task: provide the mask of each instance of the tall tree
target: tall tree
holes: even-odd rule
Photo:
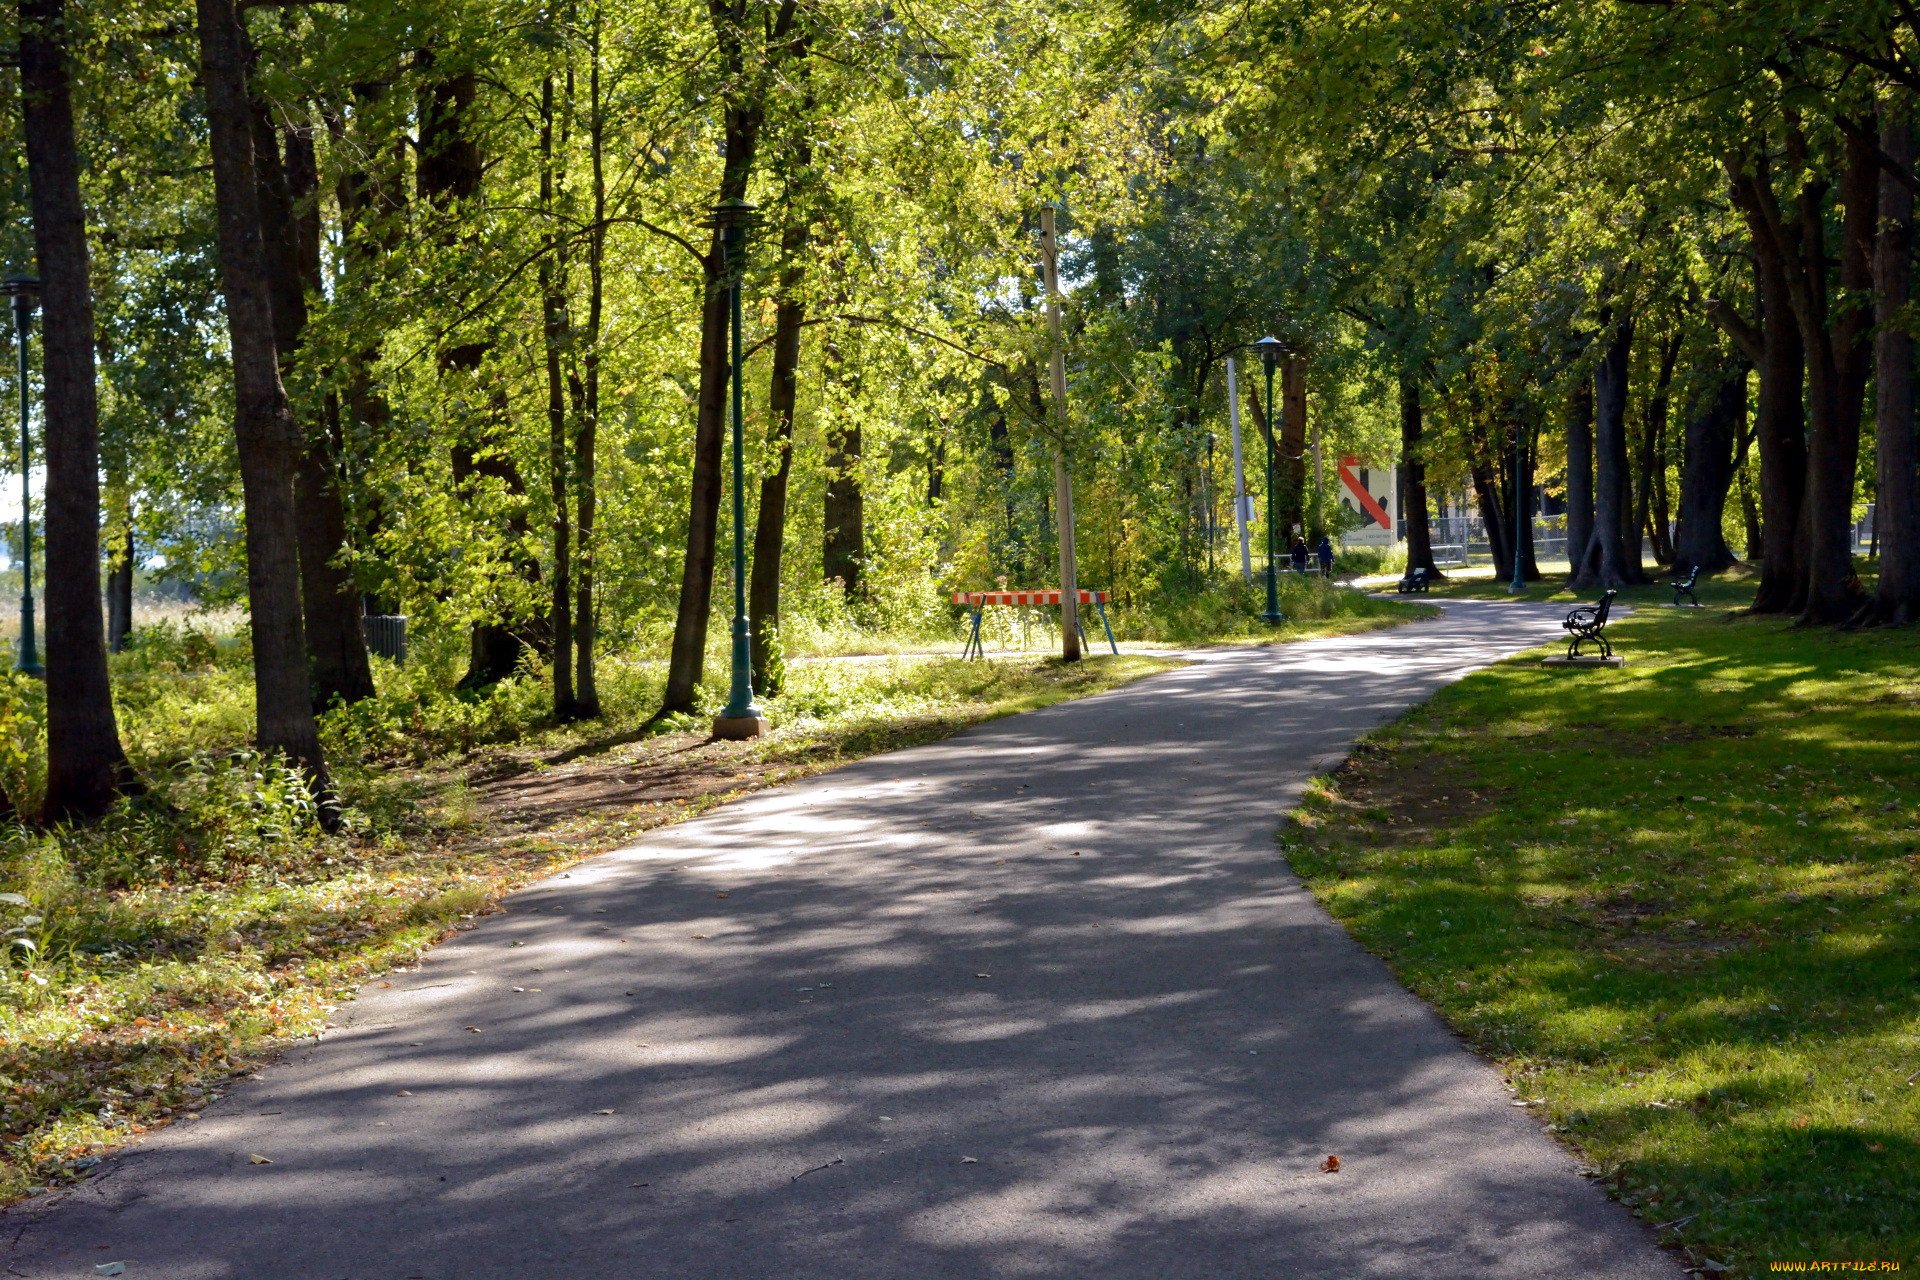
[[[64,0],[20,0],[19,17],[23,112],[35,240],[44,310],[45,486],[48,752],[44,818],[49,821],[88,819],[103,813],[134,780],[119,739],[110,688],[100,602],[99,418],[94,357],[94,324],[88,247],[70,81]]]
[[[1627,402],[1635,324],[1632,309],[1623,306],[1615,313],[1602,315],[1602,328],[1607,344],[1595,374],[1595,453],[1594,524],[1590,539],[1577,564],[1572,583],[1577,589],[1616,588],[1644,580],[1638,569],[1639,531],[1631,527],[1627,429]]]
[[[352,703],[375,693],[361,617],[365,613],[345,559],[348,552],[345,515],[338,482],[334,431],[316,405],[300,427],[302,449],[295,485],[303,613],[315,707],[323,710],[337,702]],[[270,301],[283,387],[296,376],[309,319],[308,297],[321,294],[322,276],[318,165],[310,128],[296,121],[278,130],[270,105],[257,94],[253,97],[251,119],[262,233],[270,271]],[[283,131],[286,151],[283,160],[280,149]]]
[[[1876,366],[1876,436],[1877,498],[1874,520],[1881,547],[1880,572],[1875,598],[1865,617],[1892,623],[1920,622],[1920,474],[1920,448],[1916,448],[1913,367],[1915,345],[1908,312],[1911,306],[1914,238],[1914,192],[1903,182],[1888,176],[1880,185],[1879,230],[1875,248]],[[1898,90],[1882,103],[1880,149],[1892,164],[1912,173],[1915,157],[1912,97]]]
[[[710,614],[720,505],[727,378],[730,371],[725,251],[716,227],[701,258],[703,285],[698,387],[689,503],[679,600],[661,712],[692,712],[703,671]],[[723,87],[723,162],[717,202],[745,201],[776,74],[785,70],[792,48],[797,0],[782,0],[766,27],[765,48],[753,49],[749,35],[759,24],[760,9],[744,0],[707,0]]]
[[[1420,382],[1413,375],[1402,372],[1399,381],[1399,395],[1402,487],[1401,502],[1409,571],[1424,568],[1430,578],[1438,579],[1444,576],[1433,558],[1425,459],[1423,452],[1424,420]]]
[[[235,433],[245,505],[248,599],[253,641],[257,737],[262,749],[283,752],[324,794],[329,783],[311,700],[300,592],[298,531],[293,482],[301,451],[299,433],[279,371],[270,298],[270,267],[263,237],[248,85],[247,42],[235,0],[196,0],[197,26],[213,168],[221,282],[226,301],[235,403]]]

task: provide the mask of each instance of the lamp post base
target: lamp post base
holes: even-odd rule
[[[1261,615],[1263,620],[1268,624],[1276,626],[1284,622],[1284,615],[1277,611],[1267,611]]]
[[[721,715],[715,718],[712,724],[712,737],[723,740],[747,740],[761,736],[770,731],[770,722],[758,715],[734,716]]]

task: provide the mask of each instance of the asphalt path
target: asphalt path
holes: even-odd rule
[[[1192,666],[747,798],[545,881],[338,1012],[338,1029],[100,1168],[86,1183],[0,1214],[0,1255],[14,1277],[82,1277],[120,1261],[129,1280],[466,1280],[473,1277],[1247,1277],[1676,1278],[1680,1268],[1512,1100],[1499,1078],[1317,907],[1280,858],[1273,832],[1306,781],[1363,733],[1467,672],[1555,636],[1559,608],[1455,601],[1442,619],[1367,635],[1195,654]]]

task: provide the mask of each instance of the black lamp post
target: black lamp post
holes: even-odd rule
[[[763,708],[758,705],[752,683],[751,650],[746,594],[746,548],[743,441],[742,316],[741,290],[746,254],[747,231],[755,216],[755,207],[743,200],[735,199],[720,203],[713,211],[712,222],[720,234],[728,300],[730,335],[732,520],[734,535],[734,615],[732,624],[730,698],[714,724],[715,737],[738,739],[756,737],[767,729]]]
[[[32,277],[17,275],[5,279],[4,290],[11,297],[17,341],[17,370],[20,428],[21,512],[21,558],[23,581],[20,636],[15,670],[33,677],[44,674],[37,651],[32,569],[32,536],[30,510],[30,411],[28,342],[39,281]]]
[[[1275,626],[1284,620],[1279,608],[1277,588],[1277,566],[1276,437],[1280,429],[1274,398],[1274,379],[1279,364],[1287,349],[1284,342],[1269,335],[1252,344],[1259,352],[1265,373],[1266,391],[1267,435],[1267,494],[1268,498],[1266,583],[1267,603],[1262,619]]]

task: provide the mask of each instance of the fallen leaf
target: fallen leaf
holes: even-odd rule
[[[974,974],[976,978],[986,979],[992,976],[990,973],[981,972]]]
[[[1808,1116],[1803,1114],[1797,1116],[1791,1121],[1792,1128],[1804,1130],[1809,1126],[1810,1121]]]
[[[707,940],[710,935],[696,933],[691,936],[693,940]]]
[[[267,1165],[274,1162],[270,1159],[257,1153],[249,1155],[250,1164],[259,1165]]]
[[[1340,1156],[1328,1154],[1321,1164],[1320,1171],[1324,1173],[1336,1173],[1340,1171],[1341,1165]]]
[[[964,1164],[980,1163],[976,1158],[968,1156],[963,1156],[960,1162]]]
[[[124,1262],[118,1261],[95,1265],[94,1269],[95,1273],[102,1276],[118,1276],[124,1274],[126,1269]]]
[[[607,1108],[605,1109],[598,1109],[593,1113],[597,1115],[611,1115],[615,1114],[615,1109]]]
[[[402,1097],[409,1097],[413,1096],[412,1091],[403,1089],[398,1091],[395,1096]]]
[[[719,891],[714,895],[719,899],[725,899],[731,896],[728,891]]]
[[[478,1026],[466,1026],[464,1030],[471,1033],[480,1033],[483,1029]]]

